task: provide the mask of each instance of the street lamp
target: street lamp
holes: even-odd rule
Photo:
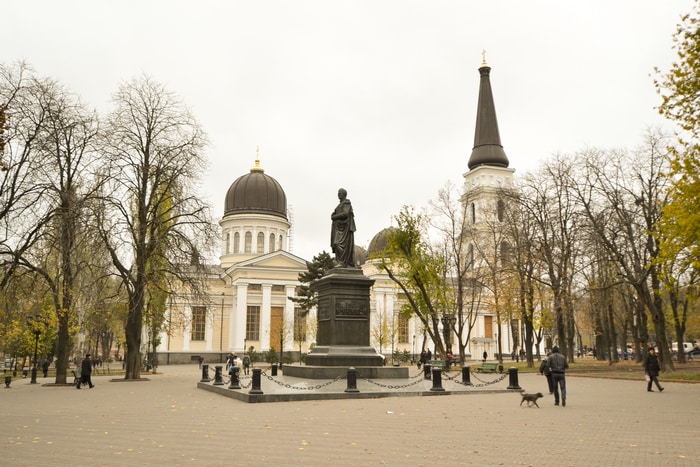
[[[413,333],[412,351],[412,359],[411,363],[415,363],[415,358],[416,354],[415,351],[415,347],[416,335],[414,334]]]
[[[31,373],[31,379],[30,384],[37,384],[37,361],[38,343],[39,337],[41,333],[41,328],[37,325],[40,324],[46,326],[47,322],[39,314],[35,314],[37,315],[27,317],[27,323],[30,328],[35,336],[35,344],[33,361],[33,365]]]

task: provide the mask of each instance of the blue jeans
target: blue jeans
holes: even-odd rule
[[[559,388],[561,388],[561,397],[565,399],[566,397],[566,382],[564,373],[551,373],[553,384],[555,403],[558,404],[560,400]]]

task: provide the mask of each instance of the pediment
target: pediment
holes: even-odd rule
[[[279,250],[274,252],[252,258],[233,265],[226,269],[222,276],[227,276],[232,277],[240,275],[245,272],[251,272],[255,271],[262,274],[265,271],[278,273],[286,271],[294,274],[295,278],[299,273],[307,270],[306,261],[303,259],[283,250]]]

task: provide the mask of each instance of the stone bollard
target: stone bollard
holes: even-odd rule
[[[520,390],[521,388],[518,383],[518,370],[516,367],[512,367],[508,369],[509,377],[509,385],[506,389]]]
[[[202,367],[202,380],[201,378],[200,382],[209,382],[211,381],[209,377],[208,370],[208,364],[203,364]]]
[[[360,391],[357,388],[357,370],[352,367],[347,370],[347,387],[345,392],[351,393]]]
[[[427,363],[424,366],[424,379],[429,380],[431,380],[431,365]]]
[[[214,381],[213,385],[224,385],[222,370],[223,367],[221,365],[217,365],[216,367],[215,365],[215,374]]]
[[[230,376],[230,384],[228,388],[229,389],[241,389],[239,375],[240,370],[241,369],[236,366],[231,367]]]
[[[277,376],[278,368],[277,364],[275,363],[274,362],[271,366],[271,376]]]
[[[430,391],[445,391],[445,390],[442,386],[441,380],[441,376],[442,370],[439,368],[436,368],[432,369],[432,377],[433,385]]]
[[[251,389],[248,394],[263,394],[263,391],[261,389],[261,374],[262,370],[259,368],[253,368],[252,373],[252,378]]]
[[[472,384],[470,380],[470,367],[466,365],[462,367],[462,380],[463,384],[471,386]]]

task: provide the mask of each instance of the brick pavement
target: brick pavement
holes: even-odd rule
[[[475,391],[474,395],[435,397],[403,397],[356,400],[330,400],[248,404],[196,388],[201,375],[195,366],[161,367],[161,375],[149,375],[149,382],[110,382],[107,376],[94,376],[95,389],[30,385],[28,380],[13,381],[11,389],[0,389],[0,465],[26,466],[33,465],[158,466],[256,466],[271,463],[281,466],[304,465],[364,466],[369,465],[419,466],[510,465],[553,466],[640,466],[697,465],[700,455],[700,385],[662,382],[666,389],[663,393],[647,393],[644,380],[630,381],[568,377],[567,407],[554,407],[551,395],[539,400],[541,409],[521,407],[518,393]],[[534,374],[520,374],[519,385],[530,392],[546,390],[544,378]],[[502,389],[507,386],[508,378],[500,383]]]

